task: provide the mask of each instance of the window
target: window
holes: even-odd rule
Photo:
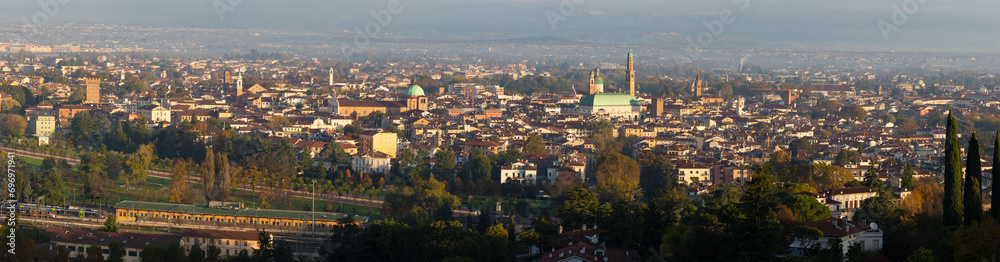
[[[69,250],[75,252],[76,250],[76,246],[69,246],[69,248],[68,246]]]
[[[137,256],[137,252],[135,251],[128,251],[128,256],[132,257],[136,257]]]

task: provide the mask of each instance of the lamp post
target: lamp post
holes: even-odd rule
[[[312,206],[311,213],[312,219],[310,227],[312,232],[315,233],[315,229],[314,231],[315,225],[315,197],[316,199],[315,188],[316,181],[314,178],[312,181]]]

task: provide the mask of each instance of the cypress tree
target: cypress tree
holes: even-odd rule
[[[972,132],[967,150],[967,155],[966,172],[963,199],[965,222],[966,227],[970,225],[975,221],[980,221],[983,213],[982,206],[981,181],[981,166],[979,148],[979,143],[975,132]]]
[[[994,145],[992,161],[993,161],[992,176],[994,178],[1000,177],[1000,167],[997,166],[1000,165],[1000,130],[997,130]],[[1000,220],[1000,202],[1000,198],[994,195],[991,199],[991,213],[995,220]]]
[[[947,131],[945,147],[944,191],[943,214],[943,218],[945,226],[960,226],[962,221],[962,214],[963,208],[961,200],[962,185],[960,183],[962,175],[961,164],[961,157],[958,139],[957,138],[957,126],[956,119],[949,110],[947,125]]]

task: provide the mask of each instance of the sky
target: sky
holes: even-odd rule
[[[990,0],[659,0],[395,0],[399,6],[390,14],[390,0],[40,0],[6,0],[0,12],[0,20],[17,22],[35,17],[46,11],[39,3],[49,3],[49,23],[95,23],[163,27],[254,29],[338,35],[355,34],[357,29],[364,30],[364,26],[381,21],[379,35],[434,39],[506,39],[526,37],[555,37],[588,43],[687,46],[693,42],[706,47],[733,48],[771,48],[861,50],[898,50],[1000,53],[1000,1]],[[384,14],[377,18],[372,14]]]

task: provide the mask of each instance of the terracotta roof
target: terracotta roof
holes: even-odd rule
[[[82,244],[86,246],[96,245],[103,246],[108,246],[114,241],[120,241],[127,248],[140,249],[148,245],[155,244],[159,244],[163,246],[180,241],[182,237],[173,235],[161,234],[129,233],[107,232],[103,232],[91,230],[59,228],[55,227],[50,227],[45,230],[44,234],[49,237],[51,242],[61,242]]]
[[[823,237],[841,237],[866,231],[872,228],[868,225],[844,219],[832,218],[827,218],[819,221],[805,223],[804,226],[816,228],[823,232]]]

